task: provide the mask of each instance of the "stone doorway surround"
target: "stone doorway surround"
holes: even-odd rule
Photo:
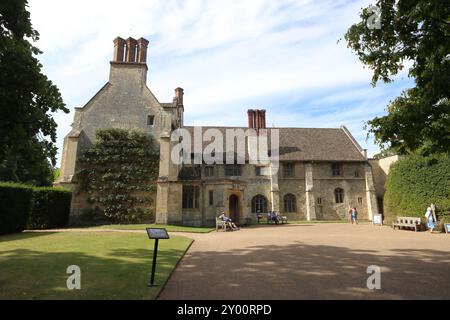
[[[245,187],[238,182],[232,182],[229,189],[225,193],[225,201],[224,201],[227,214],[231,219],[239,224],[245,222],[244,201],[244,191]],[[233,201],[236,201],[235,207],[233,209]],[[233,218],[233,211],[237,212]]]

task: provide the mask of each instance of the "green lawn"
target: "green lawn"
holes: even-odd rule
[[[147,234],[115,233],[98,233],[56,232],[54,233],[21,233],[12,235],[0,236],[0,300],[5,299],[155,299],[160,290],[167,280],[174,267],[190,245],[193,240],[183,237],[173,237],[169,240],[160,240],[157,269],[155,281],[159,286],[150,288],[146,286],[148,282],[151,269],[151,260],[154,242],[148,239]],[[65,273],[69,265],[78,265],[81,269],[81,290],[68,290],[66,284],[67,279],[70,275]]]
[[[87,227],[90,229],[97,229],[120,230],[145,230],[145,228],[165,228],[169,232],[177,232],[200,233],[208,233],[216,229],[213,228],[203,227],[196,227],[178,226],[168,225],[146,224],[131,224],[129,225],[104,225],[92,227]]]

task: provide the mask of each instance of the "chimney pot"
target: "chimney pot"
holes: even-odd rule
[[[126,53],[126,62],[128,62],[132,63],[136,62],[136,58],[137,42],[134,38],[129,37],[126,41],[127,52]]]
[[[262,129],[266,129],[266,110],[262,109],[264,110],[260,110],[261,116],[261,127]]]
[[[250,109],[247,111],[248,115],[248,128],[254,128],[254,111]]]
[[[138,52],[137,59],[138,57],[137,62],[142,63],[146,63],[147,55],[147,50],[149,42],[149,41],[142,37],[137,40]]]
[[[123,62],[124,60],[124,49],[126,42],[125,40],[119,37],[118,37],[114,39],[114,52],[113,61],[116,62]]]
[[[260,114],[258,109],[256,110],[255,111],[255,127],[257,132],[259,132],[260,124]]]

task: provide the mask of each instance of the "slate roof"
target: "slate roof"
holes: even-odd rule
[[[279,156],[281,161],[326,161],[355,162],[368,161],[362,153],[362,149],[357,143],[345,127],[340,128],[268,128],[269,146],[271,145],[270,140],[271,135],[270,130],[275,129],[279,129]],[[208,129],[214,128],[219,130],[223,133],[224,141],[224,147],[226,138],[225,129],[243,129],[244,131],[249,128],[243,127],[216,127],[206,126],[202,128],[203,132]],[[183,128],[189,131],[193,140],[194,126],[185,126]],[[212,142],[203,142],[203,148]],[[247,151],[247,140],[245,148]],[[245,158],[248,159],[247,153]]]

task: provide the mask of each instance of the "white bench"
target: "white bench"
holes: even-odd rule
[[[414,229],[415,232],[420,231],[421,225],[421,219],[416,217],[398,217],[392,224],[394,231],[397,227],[400,231],[400,229],[405,228],[410,228]]]
[[[225,222],[221,219],[220,218],[216,218],[216,232],[218,232],[220,227],[223,231],[226,231],[227,226]]]

